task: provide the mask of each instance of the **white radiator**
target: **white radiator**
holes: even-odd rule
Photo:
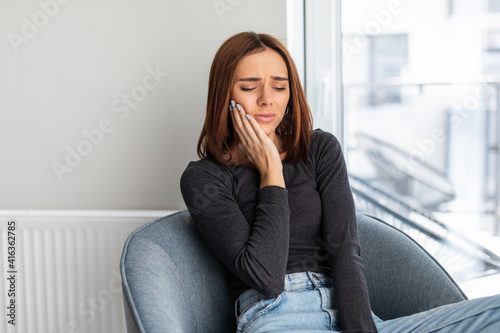
[[[138,227],[155,219],[169,214],[174,211],[28,211],[0,210],[1,247],[0,252],[1,277],[0,288],[0,332],[13,333],[125,333],[126,329],[123,311],[122,293],[119,262],[124,243],[129,234]]]

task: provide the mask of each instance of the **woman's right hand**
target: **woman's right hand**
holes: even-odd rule
[[[234,107],[230,105],[230,112],[235,130],[239,138],[239,142],[238,146],[239,150],[245,154],[247,158],[258,170],[261,177],[260,188],[271,185],[285,187],[282,165],[280,154],[275,144],[267,135],[256,120],[245,112],[241,105],[237,104]]]

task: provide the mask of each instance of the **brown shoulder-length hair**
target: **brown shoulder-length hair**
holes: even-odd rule
[[[227,165],[228,161],[224,157],[224,153],[229,151],[235,140],[235,133],[229,111],[230,95],[233,84],[235,68],[238,63],[243,57],[269,49],[275,50],[282,56],[287,66],[290,91],[290,98],[288,104],[289,110],[276,130],[277,134],[282,138],[282,150],[287,152],[283,162],[292,163],[308,159],[310,142],[312,138],[312,116],[303,91],[295,64],[285,46],[275,37],[265,34],[259,34],[252,32],[242,32],[231,37],[224,42],[215,55],[210,72],[206,116],[204,125],[198,143],[198,154],[201,158],[213,155],[220,163]]]

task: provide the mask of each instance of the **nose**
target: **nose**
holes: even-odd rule
[[[269,106],[273,103],[271,91],[272,88],[271,87],[266,85],[267,86],[264,86],[258,98],[257,103],[261,106]]]

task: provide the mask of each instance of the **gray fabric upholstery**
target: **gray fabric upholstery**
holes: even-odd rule
[[[372,310],[376,315],[385,320],[421,312],[442,305],[458,302],[466,299],[465,295],[439,263],[407,235],[378,219],[364,215],[358,213],[357,221],[363,261],[366,269],[366,275]]]
[[[192,223],[188,211],[183,211],[151,222],[139,228],[131,234],[125,244],[121,262],[122,283],[125,301],[123,305],[130,307],[125,311],[133,316],[127,320],[128,332],[162,332],[235,332],[234,312],[225,278],[223,266],[206,245]]]
[[[139,228],[131,234],[125,243],[120,265],[121,269],[125,311],[128,332],[163,332],[235,332],[234,306],[231,301],[223,266],[208,248],[195,228],[187,210],[155,220]],[[465,296],[439,264],[406,235],[380,221],[365,215],[358,215],[358,227],[373,311],[383,319],[388,319],[425,310],[441,305],[464,300]]]

